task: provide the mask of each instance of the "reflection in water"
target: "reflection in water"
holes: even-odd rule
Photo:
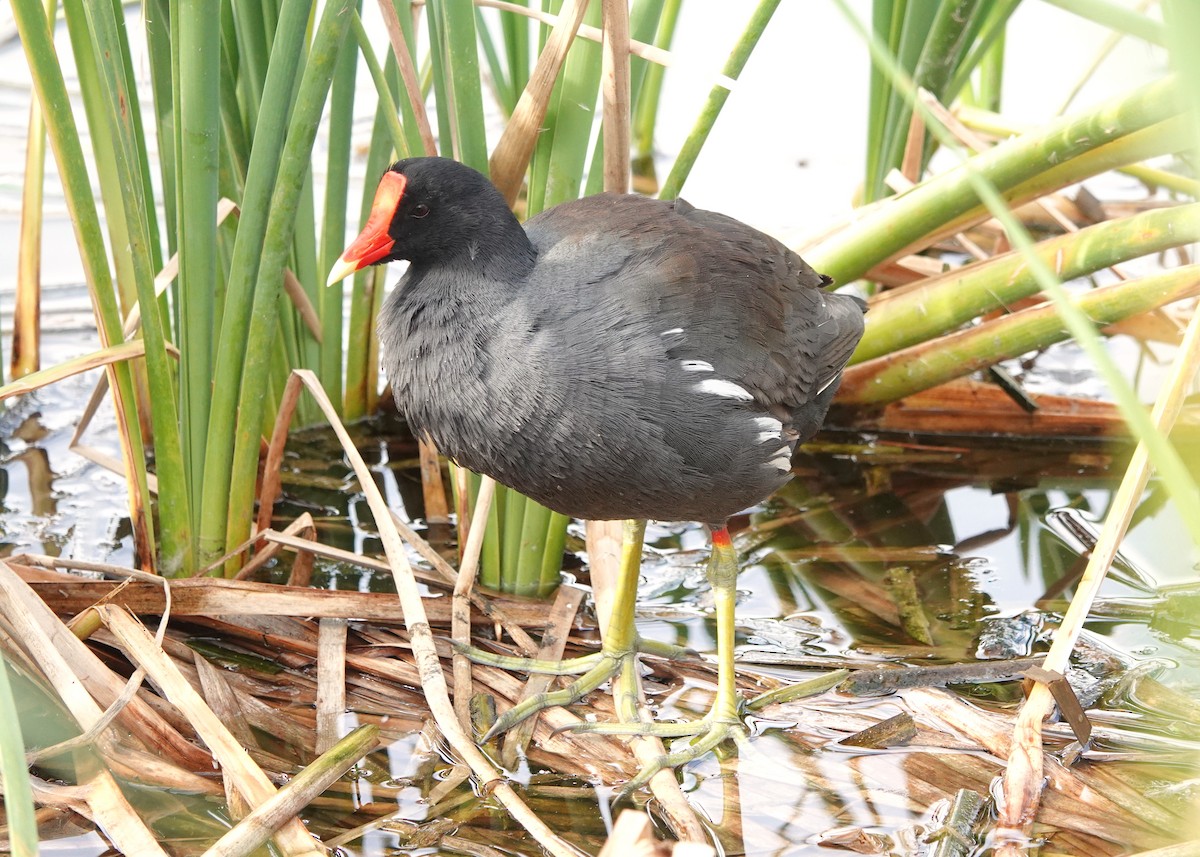
[[[738,519],[740,686],[746,694],[834,669],[998,661],[1041,652],[1071,591],[1083,552],[1110,499],[1110,469],[1119,450],[829,439],[796,458],[797,479],[765,506]],[[679,772],[689,797],[709,823],[725,854],[828,853],[818,842],[854,842],[859,847],[911,850],[924,834],[939,829],[947,803],[959,788],[986,794],[1001,765],[967,728],[1001,733],[1010,723],[987,713],[1010,710],[1021,692],[1019,682],[977,677],[955,686],[956,697],[932,688],[833,694],[767,707],[751,720],[754,738],[737,754],[712,755]],[[1169,842],[1156,830],[1180,830],[1189,795],[1148,783],[1183,783],[1196,772],[1182,763],[1200,737],[1177,726],[1196,703],[1178,689],[1200,676],[1195,623],[1167,621],[1186,596],[1162,588],[1193,579],[1194,555],[1175,538],[1177,524],[1152,485],[1071,675],[1100,736],[1069,776],[1104,785],[1115,778],[1128,789],[1121,797],[1148,817],[1177,820],[1149,830],[1126,810],[1097,814],[1062,791],[1047,792],[1044,817],[1056,851],[1103,855]],[[383,854],[394,848],[490,846],[517,853],[537,853],[490,797],[474,793],[427,725],[419,696],[412,690],[407,638],[394,629],[352,622],[347,660],[348,724],[379,723],[388,742],[314,805],[305,819],[313,831],[341,843],[346,854]],[[313,622],[256,616],[231,619],[173,617],[169,637],[174,646],[204,638],[203,656],[224,665],[223,677],[246,702],[251,739],[270,757],[296,767],[313,759]],[[66,553],[82,550],[83,519],[113,514],[111,498],[93,496],[83,506],[65,476],[55,479],[54,432],[35,438],[37,419],[23,421],[0,459],[0,478],[7,481],[0,526],[22,549]],[[606,739],[560,736],[570,750],[534,750],[511,771],[529,800],[555,827],[592,853],[606,836],[601,801],[612,794],[592,781],[619,782],[631,774],[619,755],[602,762],[599,742]],[[704,533],[692,526],[656,525],[643,563],[641,634],[708,653],[715,649],[702,565]],[[317,520],[320,541],[363,553],[380,553],[362,498],[330,435],[318,430],[297,435],[285,460],[284,495],[274,525],[281,528],[305,511]],[[394,507],[421,518],[415,445],[389,420],[358,424],[356,440]],[[646,690],[659,718],[693,717],[708,710],[714,674],[709,664],[646,661]],[[221,798],[134,791],[163,837],[180,842],[211,837],[225,814]],[[854,747],[842,741],[855,733],[905,711],[917,715],[915,738],[880,748]],[[316,566],[313,585],[384,591],[391,578],[323,560]],[[1149,673],[1127,668],[1151,657],[1180,665],[1172,673]],[[488,674],[481,686],[520,688],[509,674]],[[36,538],[32,520],[64,535],[59,544]],[[1051,750],[1069,745],[1065,729],[1050,726]],[[611,716],[606,693],[591,694],[600,719]],[[453,557],[452,528],[442,528],[440,549]],[[594,646],[594,634],[576,635],[575,654]],[[272,579],[286,577],[288,559],[267,570]],[[586,569],[572,560],[572,574],[586,584]]]
[[[12,549],[5,546],[10,529],[21,529],[23,525],[38,531],[42,529],[39,525],[58,515],[58,505],[48,451],[39,444],[51,434],[41,423],[41,414],[36,412],[24,417],[11,432],[4,432],[4,440],[0,440],[0,513],[0,556]],[[41,540],[40,552],[57,557],[60,546],[53,538]],[[10,418],[16,414],[5,414]]]

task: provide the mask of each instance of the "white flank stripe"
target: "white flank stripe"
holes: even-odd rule
[[[744,388],[728,380],[712,378],[701,381],[692,387],[697,392],[710,394],[722,397],[749,401],[753,399],[752,395]]]
[[[681,365],[684,371],[695,372],[710,372],[714,371],[713,365],[705,361],[695,360],[682,360]]]
[[[840,373],[835,375],[826,382],[817,390],[817,395],[823,393],[832,384],[840,378]]]
[[[785,446],[780,451],[776,457],[767,462],[767,466],[773,466],[782,472],[788,472],[791,468],[790,458],[791,450]]]

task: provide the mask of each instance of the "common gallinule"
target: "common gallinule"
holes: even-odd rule
[[[571,702],[615,675],[633,676],[639,645],[633,619],[644,519],[704,522],[713,534],[708,574],[713,589],[718,633],[718,693],[708,716],[692,724],[639,724],[629,692],[619,693],[617,710],[624,722],[605,731],[701,736],[637,778],[639,784],[661,766],[681,764],[742,733],[733,666],[736,560],[725,521],[766,497],[789,480],[791,451],[819,429],[864,322],[862,301],[822,290],[831,283],[780,242],[736,220],[677,201],[605,193],[556,206],[521,225],[485,176],[450,159],[414,158],[396,162],[381,180],[367,224],[330,273],[330,284],[364,266],[404,259],[411,265],[379,314],[380,356],[398,403],[414,432],[428,436],[446,456],[565,514],[584,519],[637,519],[627,525],[621,583],[600,654],[539,668],[563,674],[584,673],[567,688],[505,712],[491,732],[497,733],[550,704]]]

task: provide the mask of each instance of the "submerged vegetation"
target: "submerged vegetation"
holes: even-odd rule
[[[372,203],[351,193],[359,163],[369,181],[398,156],[441,153],[488,173],[522,217],[603,188],[677,196],[781,0],[759,0],[726,46],[728,59],[674,159],[654,155],[656,116],[682,0],[562,0],[534,10],[525,3],[382,0],[387,45],[364,25],[362,4],[347,0],[250,3],[147,0],[131,19],[119,2],[11,0],[33,83],[11,372],[0,399],[100,366],[120,431],[121,462],[98,461],[124,475],[139,568],[166,577],[245,576],[304,539],[291,581],[302,584],[322,550],[303,515],[282,535],[270,529],[290,425],[358,420],[376,412],[381,388],[373,320],[385,293],[384,268],[361,270],[348,286],[323,287],[324,276]],[[1129,92],[1019,130],[1004,118],[1000,84],[1016,0],[875,1],[868,25],[835,0],[872,54],[861,208],[798,249],[815,268],[870,297],[869,325],[838,398],[839,426],[977,434],[1127,434],[1141,442],[1047,667],[1061,672],[1087,607],[1155,468],[1193,543],[1200,544],[1195,468],[1168,438],[1196,372],[1200,273],[1186,249],[1200,237],[1194,152],[1200,133],[1200,69],[1188,44],[1171,54],[1176,72]],[[125,698],[122,722],[148,748],[170,748],[155,784],[210,793],[213,782],[185,776],[218,757],[228,777],[231,813],[272,800],[273,787],[189,685],[192,668],[207,689],[216,679],[176,641],[154,640],[119,607],[83,608],[112,592],[83,588],[50,610],[51,588],[31,589],[39,574],[0,562],[0,589],[31,625],[6,614],[0,652],[54,686],[105,764],[86,768],[91,816],[129,853],[161,853],[151,833],[124,803],[110,770],[117,753],[101,709]],[[359,631],[362,646],[413,650],[387,663],[347,654],[345,616],[397,622],[396,606],[364,598],[323,606],[234,582],[179,584],[177,615],[254,651],[254,637],[301,640],[290,654],[319,669],[319,690],[301,681],[292,690],[315,705],[277,732],[333,780],[375,744],[374,725],[333,747],[348,691],[333,662],[352,663],[351,708],[376,711],[369,677],[420,687],[460,764],[455,775],[496,786],[497,796],[552,854],[568,849],[500,776],[449,709],[448,690],[400,540],[364,465],[357,471],[384,539],[411,631]],[[463,564],[489,589],[544,596],[557,586],[569,521],[503,488],[493,488],[452,467],[447,488],[435,449],[420,445],[424,518],[458,525]],[[47,141],[71,217],[100,337],[100,351],[61,366],[38,368],[38,255]],[[1114,407],[1028,393],[1010,378],[1013,362],[1071,338],[1111,390]],[[524,628],[544,629],[547,608],[482,596],[415,538],[433,580],[454,587],[454,636],[470,635],[472,604],[525,651],[539,650]],[[0,755],[9,841],[16,854],[37,849],[33,804],[47,799],[17,787],[27,771],[7,673],[0,668]],[[107,666],[79,698],[64,689],[96,656],[73,636],[60,653],[50,639],[65,626],[54,614],[77,614],[70,629],[85,639],[100,629],[176,706],[166,719]],[[1043,779],[1040,724],[1050,692],[1040,683],[1020,720],[1030,769],[1009,769],[1004,823],[1030,834]],[[1102,341],[1114,331],[1167,340],[1177,356],[1152,415]],[[1114,29],[1114,36],[1161,44],[1199,24],[1188,0],[1165,3],[1166,22],[1104,0],[1055,3]],[[916,586],[902,574],[879,584],[871,568],[853,595],[919,643],[931,644],[918,610],[880,606]],[[539,727],[530,758],[573,775],[611,777],[579,762],[584,739],[558,735]],[[1115,169],[1162,190],[1145,205],[1108,205],[1077,186]],[[1079,817],[1097,824],[1116,802],[1146,820],[1159,810],[1121,789],[1103,793]],[[676,836],[699,835],[680,795],[655,786]],[[567,644],[574,610],[559,595],[542,648]],[[1049,761],[1052,803],[1094,788]],[[249,725],[266,729],[269,694],[241,685]],[[298,821],[274,840],[287,854],[313,847]],[[355,146],[356,105],[376,101],[363,151]],[[426,721],[415,693],[388,737]],[[523,688],[490,670],[482,683],[511,702]],[[73,101],[54,36],[71,51],[80,91]],[[139,614],[168,612],[143,578]],[[277,616],[278,626],[216,620],[215,614]],[[798,499],[794,508],[819,539],[824,522]],[[473,676],[467,672],[453,699],[461,717]],[[623,745],[606,751],[618,774],[631,758]],[[129,22],[144,28],[145,57],[134,52]],[[1167,844],[1139,830],[1122,847]],[[1001,759],[1003,741],[993,733],[979,741]],[[982,793],[990,775],[978,768],[968,779]],[[1086,843],[1087,824],[1058,827]],[[971,376],[990,370],[1005,386]],[[941,703],[914,695],[926,713]],[[521,739],[502,750],[508,765]],[[1194,432],[1194,410],[1179,423]]]

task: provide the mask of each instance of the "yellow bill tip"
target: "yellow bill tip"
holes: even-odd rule
[[[326,286],[331,286],[339,282],[359,268],[355,262],[347,261],[344,256],[339,258],[332,268],[327,279]]]

